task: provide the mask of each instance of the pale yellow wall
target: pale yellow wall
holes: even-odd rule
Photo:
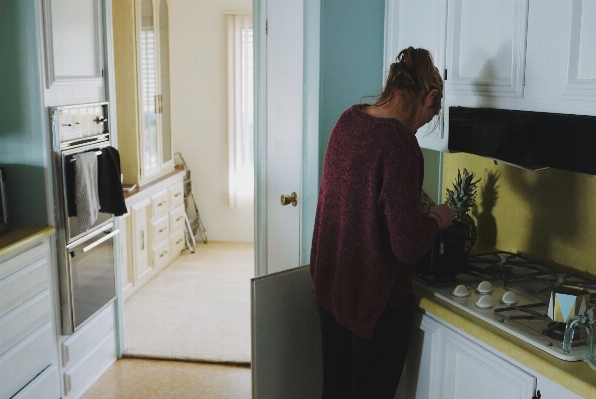
[[[112,4],[114,43],[114,58],[116,93],[118,140],[118,147],[121,154],[121,169],[124,176],[124,184],[139,184],[139,151],[137,101],[137,77],[135,41],[135,29],[134,0],[114,0]]]
[[[197,202],[209,239],[213,241],[254,241],[254,212],[253,208],[241,209],[232,209],[227,204],[228,182],[228,138],[227,31],[225,13],[232,11],[250,13],[252,9],[252,0],[172,0],[170,4],[170,54],[172,127],[174,151],[180,151],[190,169]]]
[[[592,178],[587,175],[551,169],[537,172],[526,171],[500,163],[496,165],[489,159],[468,154],[458,153],[444,155],[443,186],[443,201],[445,197],[445,188],[451,188],[457,176],[457,168],[476,172],[477,176],[483,178],[479,184],[475,217],[477,219],[479,239],[473,250],[478,253],[496,249],[514,252],[520,252],[538,260],[549,260],[555,263],[596,274],[596,191],[596,178]]]

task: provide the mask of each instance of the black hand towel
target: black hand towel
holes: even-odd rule
[[[100,212],[113,214],[117,217],[127,213],[121,180],[120,157],[118,152],[114,147],[108,146],[101,150],[102,154],[99,160],[99,194]]]

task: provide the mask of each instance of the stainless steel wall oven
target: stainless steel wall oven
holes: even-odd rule
[[[116,297],[115,278],[114,237],[120,232],[114,228],[113,215],[100,212],[86,224],[79,223],[80,209],[78,213],[75,204],[75,192],[80,189],[74,177],[77,158],[82,154],[100,156],[104,148],[111,145],[111,141],[108,121],[109,111],[109,103],[96,103],[71,106],[49,107],[53,146],[53,173],[57,239],[57,252],[59,271],[62,333],[66,335],[71,334],[84,324],[90,317],[109,304]]]

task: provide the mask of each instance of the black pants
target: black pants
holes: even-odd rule
[[[392,307],[386,306],[381,314],[371,338],[364,338],[339,325],[331,312],[318,306],[321,323],[324,377],[322,399],[393,399],[400,379],[405,361],[407,350],[412,309],[412,300],[410,296],[402,304]]]

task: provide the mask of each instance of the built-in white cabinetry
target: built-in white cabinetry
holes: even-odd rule
[[[43,0],[44,51],[45,67],[45,102],[46,106],[106,101],[105,82],[105,38],[104,31],[106,24],[103,17],[104,11],[104,3],[100,0]]]
[[[532,399],[538,389],[543,398],[554,398],[579,399],[577,395],[514,361],[483,343],[440,319],[428,314],[416,312],[413,320],[408,355],[396,398],[437,399],[483,398],[494,399]]]
[[[118,100],[117,107],[119,136],[118,140],[119,148],[131,156],[121,160],[125,183],[145,185],[174,170],[170,108],[169,59],[169,21],[168,0],[120,0],[113,3],[114,34],[120,39],[114,42],[115,55],[116,89]]]
[[[515,366],[502,358],[490,352],[453,330],[447,328],[444,332],[442,354],[442,398],[447,399],[474,398],[480,396],[487,399],[525,399],[533,397],[536,390],[536,377]]]
[[[385,27],[384,81],[388,75],[390,67],[401,50],[410,46],[417,48],[424,48],[430,51],[433,56],[433,61],[442,75],[445,69],[445,55],[447,8],[447,0],[412,1],[414,0],[393,1],[389,0],[386,2]],[[444,108],[440,115],[436,117],[428,124],[419,129],[416,135],[422,147],[438,150],[444,150],[447,146],[446,139],[443,133],[443,124]]]
[[[487,0],[483,1],[471,0],[449,0],[448,12],[447,51],[447,67],[446,94],[452,97],[450,104],[455,105],[466,100],[458,97],[469,97],[475,99],[477,106],[492,107],[491,100],[496,97],[523,97],[528,6],[528,0]]]
[[[60,384],[58,367],[57,338],[54,317],[51,281],[51,261],[50,240],[46,239],[32,248],[0,261],[0,399],[15,398],[55,399],[60,397]]]
[[[116,348],[115,319],[115,307],[113,301],[109,305],[92,318],[79,330],[62,342],[60,346],[62,367],[63,399],[78,399],[117,359]]]
[[[150,199],[145,199],[131,206],[132,212],[130,231],[132,240],[131,247],[131,262],[130,266],[134,277],[133,282],[133,286],[138,284],[151,271],[152,267],[149,261],[149,251],[150,253],[149,239]],[[121,240],[127,238],[121,235]]]
[[[449,114],[448,107],[455,106],[495,108],[586,115],[596,115],[596,2],[589,0],[562,0],[558,1],[540,0],[432,0],[426,1],[404,0],[387,0],[385,28],[385,77],[391,63],[400,50],[409,46],[426,48],[433,54],[435,63],[446,79],[443,117],[439,119],[441,126],[433,131],[433,123],[420,129],[417,136],[422,148],[447,151]]]
[[[126,254],[122,248],[121,257],[128,257],[128,271],[122,271],[123,276],[133,276],[129,284],[123,284],[124,299],[128,298],[175,259],[185,247],[184,223],[185,218],[183,182],[183,172],[177,171],[164,178],[155,182],[126,199],[131,216],[120,220],[121,225],[126,224],[125,230],[121,228],[121,240],[127,241]]]

